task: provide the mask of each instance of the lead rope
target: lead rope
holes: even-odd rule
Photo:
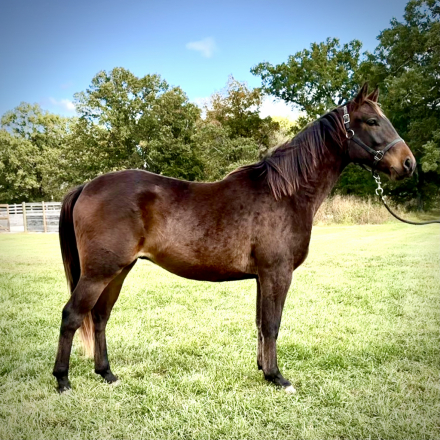
[[[378,173],[374,172],[372,177],[376,180],[377,187],[375,191],[376,195],[380,198],[388,212],[397,219],[402,222],[413,225],[423,225],[436,223],[440,223],[440,220],[436,220],[421,222],[415,222],[403,219],[393,212],[387,204],[385,198],[383,194],[383,189],[381,186],[381,181],[380,177]]]

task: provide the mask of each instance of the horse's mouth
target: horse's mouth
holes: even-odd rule
[[[399,181],[404,179],[411,176],[411,175],[405,172],[403,173],[398,172],[395,167],[391,166],[389,172],[389,174],[390,180],[395,181]]]

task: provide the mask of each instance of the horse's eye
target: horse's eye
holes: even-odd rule
[[[367,124],[371,126],[378,125],[377,120],[375,119],[369,119],[365,122],[367,122]]]

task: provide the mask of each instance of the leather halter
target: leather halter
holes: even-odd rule
[[[345,104],[343,107],[343,119],[346,131],[346,136],[348,141],[352,140],[370,154],[374,156],[374,160],[371,171],[374,173],[374,171],[378,163],[384,156],[389,149],[395,145],[400,142],[404,142],[402,138],[398,137],[388,144],[381,150],[375,150],[367,145],[358,137],[356,135],[352,129],[350,129],[350,117]]]
[[[354,131],[349,127],[350,123],[350,117],[347,110],[347,106],[343,105],[343,119],[346,131],[346,136],[349,142],[351,139],[366,151],[374,156],[374,161],[371,170],[373,176],[378,186],[376,190],[376,195],[378,195],[386,208],[397,220],[414,225],[423,225],[435,223],[440,223],[440,220],[436,220],[421,222],[414,222],[403,219],[393,212],[386,202],[381,185],[380,177],[375,168],[377,164],[384,156],[389,149],[399,142],[404,142],[402,138],[398,137],[388,144],[381,150],[375,150],[367,145],[355,135]],[[363,164],[358,164],[362,167],[368,170]]]

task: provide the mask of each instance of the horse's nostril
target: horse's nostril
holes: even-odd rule
[[[412,169],[412,161],[410,157],[407,157],[405,160],[403,165],[405,170],[408,172],[410,172]]]

